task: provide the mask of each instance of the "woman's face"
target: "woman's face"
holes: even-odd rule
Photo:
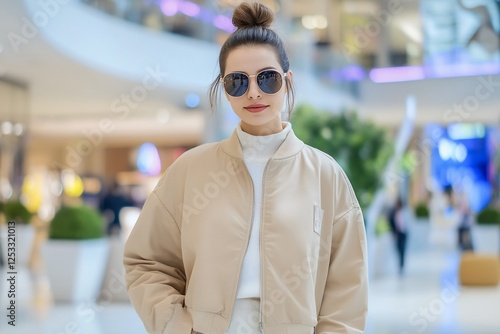
[[[225,92],[227,98],[231,105],[233,110],[241,120],[241,126],[243,131],[255,135],[265,135],[282,131],[281,113],[286,92],[286,85],[283,74],[283,70],[272,47],[260,45],[254,46],[245,46],[234,49],[228,54],[224,76],[233,72],[240,72],[253,76],[250,77],[248,90],[241,97],[232,97]],[[272,95],[264,93],[257,84],[255,75],[265,69],[270,69],[278,71],[283,77],[282,85],[279,91]],[[290,70],[287,74],[288,80],[292,79],[292,74]]]

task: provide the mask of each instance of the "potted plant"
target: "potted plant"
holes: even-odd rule
[[[30,259],[33,246],[35,231],[33,227],[30,223],[33,215],[19,200],[4,202],[0,206],[0,212],[2,212],[5,220],[0,229],[0,241],[2,249],[1,250],[3,259],[3,263],[8,263],[8,258],[13,259],[14,257],[16,266],[19,265],[27,265]],[[10,243],[15,245],[15,251],[13,252],[9,249],[8,244]]]
[[[104,221],[100,214],[90,207],[82,205],[73,206],[64,205],[58,210],[49,225],[48,239],[42,246],[41,250],[47,276],[51,285],[54,300],[61,302],[87,302],[97,300],[100,291],[108,258],[109,245],[104,232]]]
[[[478,214],[476,218],[477,223],[481,225],[491,225],[495,226],[500,225],[500,211],[499,211],[492,207],[487,207],[478,213]]]
[[[416,218],[421,221],[427,221],[429,218],[429,209],[427,205],[428,204],[421,202],[423,203],[419,203],[415,206],[414,213]]]
[[[500,211],[491,206],[488,206],[479,212],[476,217],[476,225],[472,229],[474,245],[475,251],[482,252],[492,253],[500,251]]]

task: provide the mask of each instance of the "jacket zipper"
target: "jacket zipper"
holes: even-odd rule
[[[262,237],[263,215],[264,202],[265,182],[266,172],[271,159],[269,159],[266,164],[263,174],[262,181],[261,209],[260,216],[261,216],[259,232],[259,248],[260,270],[260,299],[259,308],[260,306],[259,317],[260,317],[259,321],[259,325],[261,333],[264,333],[263,326],[263,303],[264,299],[263,298],[264,294],[263,287],[263,264],[262,257],[263,259],[262,252]]]
[[[251,235],[255,213],[255,190],[254,188],[252,179],[242,159],[243,165],[244,167],[250,180],[252,192],[252,213],[249,232],[248,234],[247,241],[244,254],[240,264],[238,273],[237,278],[237,284],[239,284],[239,280],[241,275],[241,271],[244,259],[244,257],[248,248],[249,243]],[[236,303],[237,288],[236,291],[233,297],[233,303],[232,308],[230,314],[230,323],[232,319],[234,311],[235,301]],[[226,328],[226,334],[229,327],[231,325],[229,324],[228,328]]]

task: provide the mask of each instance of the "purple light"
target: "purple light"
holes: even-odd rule
[[[336,81],[360,81],[366,78],[366,73],[364,68],[359,65],[349,65],[342,68],[335,70],[331,70],[329,73],[329,79]]]
[[[376,83],[396,82],[407,81],[420,80],[425,78],[425,74],[422,67],[418,66],[408,66],[406,67],[377,68],[371,70],[369,74],[371,80]]]
[[[342,71],[342,75],[345,80],[350,81],[359,81],[364,79],[366,75],[365,71],[361,66],[357,65],[350,65],[345,67]]]
[[[138,150],[137,156],[137,160],[136,164],[139,171],[142,173],[155,176],[161,173],[161,160],[158,151],[156,147],[153,143],[148,142],[141,145]]]
[[[187,2],[180,3],[180,12],[181,12],[186,15],[191,17],[195,17],[199,15],[200,13],[200,7],[194,3],[185,1]]]
[[[227,32],[230,33],[234,31],[234,27],[230,18],[227,17],[222,15],[217,15],[213,21],[213,24],[218,28]]]
[[[198,19],[205,23],[210,24],[212,24],[214,18],[214,14],[213,14],[209,11],[205,9],[202,9],[200,14],[198,17]]]
[[[167,16],[174,16],[178,11],[178,3],[174,0],[166,0],[161,2],[160,7],[163,13]]]

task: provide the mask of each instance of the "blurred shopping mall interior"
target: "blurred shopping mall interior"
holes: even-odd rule
[[[241,0],[0,0],[0,289],[0,333],[38,333],[132,334],[147,333],[126,295],[122,262],[123,246],[145,200],[165,170],[184,152],[200,144],[225,139],[239,122],[223,97],[216,111],[211,112],[207,89],[218,74],[218,52],[233,27],[230,15]],[[364,212],[369,251],[370,303],[366,334],[500,334],[500,70],[500,0],[260,0],[277,13],[273,27],[283,39],[290,57],[297,97],[290,121],[299,138],[334,156],[349,176]],[[391,213],[398,198],[404,203],[406,249],[402,267]]]

